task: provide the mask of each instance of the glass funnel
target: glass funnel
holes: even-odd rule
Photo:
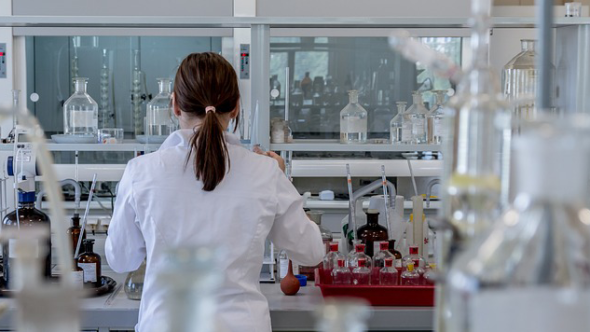
[[[586,312],[590,298],[590,212],[586,206],[588,170],[590,164],[588,159],[590,130],[588,118],[576,119],[570,122],[552,118],[546,121],[523,126],[521,136],[514,138],[514,152],[516,169],[514,178],[517,196],[512,206],[506,210],[494,225],[489,234],[469,247],[452,265],[447,278],[449,304],[453,314],[448,321],[448,330],[457,332],[478,331],[490,331],[484,327],[491,322],[499,322],[493,326],[498,331],[558,331],[564,329],[570,331],[587,331],[590,327]],[[563,326],[553,329],[555,317]]]
[[[169,135],[175,128],[172,118],[173,117],[171,105],[171,89],[172,83],[170,79],[166,78],[158,78],[159,93],[147,104],[146,125],[146,135],[163,136]]]
[[[411,143],[416,144],[420,144],[427,143],[427,137],[426,116],[429,112],[427,108],[424,105],[421,92],[415,91],[412,95],[413,99],[413,103],[408,109],[405,114],[411,120],[412,128],[412,134]]]
[[[535,103],[534,99],[537,89],[537,79],[538,75],[535,64],[536,62],[536,54],[535,50],[537,41],[533,40],[521,40],[521,52],[513,58],[504,66],[502,74],[503,92],[509,101],[513,101],[519,103],[513,109],[515,121],[527,120],[531,120],[535,118]],[[525,99],[518,102],[519,99]]]
[[[349,103],[344,107],[340,113],[340,142],[345,144],[358,143],[366,143],[367,139],[367,111],[358,103],[359,99],[359,93],[356,89],[349,91]]]
[[[73,95],[65,102],[63,107],[64,111],[64,133],[67,135],[90,136],[96,136],[98,129],[98,105],[86,91],[88,80],[87,78],[78,77],[74,79],[75,91]]]

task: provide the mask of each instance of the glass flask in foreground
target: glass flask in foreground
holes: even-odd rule
[[[366,143],[367,139],[367,112],[358,102],[358,90],[352,90],[347,93],[349,93],[349,103],[344,107],[340,113],[340,143],[348,144],[353,143]]]
[[[64,132],[66,135],[87,136],[96,136],[98,131],[98,104],[86,92],[88,80],[87,78],[78,77],[74,79],[75,91],[73,95],[67,99],[63,106],[64,112]]]
[[[326,298],[323,305],[314,311],[317,320],[316,331],[325,332],[358,332],[367,331],[367,320],[370,315],[370,308],[366,302],[357,298],[350,298],[340,297],[338,298]]]
[[[513,204],[496,222],[488,235],[472,245],[454,261],[448,274],[447,283],[449,290],[446,295],[453,314],[448,321],[449,331],[464,332],[513,331],[589,331],[590,325],[586,312],[590,301],[590,210],[585,207],[589,163],[588,156],[588,145],[590,129],[588,118],[568,126],[556,118],[551,120],[524,126],[520,137],[514,139],[516,172],[514,177],[517,196]]]
[[[537,89],[537,80],[538,74],[535,66],[536,60],[536,55],[535,50],[537,41],[524,39],[521,42],[521,52],[509,61],[503,68],[502,76],[503,92],[509,101],[514,101],[518,99],[526,97],[531,99],[529,101],[520,103],[513,108],[515,121],[526,120],[531,120],[535,118],[535,104],[534,99]]]
[[[170,79],[166,78],[158,78],[159,93],[147,104],[146,119],[146,135],[155,136],[166,136],[173,132],[175,129],[174,123],[172,119],[173,116],[171,106],[171,89],[172,83]]]
[[[412,123],[409,117],[405,116],[407,102],[397,102],[397,109],[398,113],[390,122],[390,135],[391,143],[394,144],[411,143],[412,135]]]
[[[436,104],[430,111],[427,116],[427,122],[428,144],[441,144],[443,135],[443,127],[444,109],[443,104],[446,91],[442,90],[435,90],[436,96]]]
[[[408,116],[411,121],[412,125],[412,134],[411,143],[416,144],[420,144],[427,143],[427,137],[426,116],[429,112],[427,108],[424,105],[421,92],[415,91],[412,95],[413,99],[413,103],[408,109],[405,114]]]
[[[139,268],[135,271],[129,273],[125,281],[124,290],[128,298],[132,300],[141,300],[145,276],[146,262],[144,261]]]

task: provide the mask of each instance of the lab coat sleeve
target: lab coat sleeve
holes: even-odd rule
[[[133,190],[133,160],[127,166],[119,184],[113,216],[109,228],[108,235],[105,246],[105,253],[107,261],[112,270],[118,273],[122,273],[136,270],[141,264],[146,256],[146,248],[145,243],[137,218]]]
[[[309,220],[303,209],[303,199],[292,184],[281,171],[277,167],[277,190],[276,194],[277,202],[277,210],[274,222],[269,235],[270,240],[279,248],[286,250],[290,258],[301,264],[309,266],[315,266],[321,262],[325,254],[325,249],[319,228],[313,221]]]

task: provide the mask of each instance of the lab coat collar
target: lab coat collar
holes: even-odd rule
[[[192,129],[180,129],[170,134],[168,138],[162,144],[159,149],[165,149],[177,146],[181,146],[188,147],[190,143],[190,140],[194,132]],[[240,140],[235,134],[227,132],[224,133],[227,144],[237,145],[241,145]]]

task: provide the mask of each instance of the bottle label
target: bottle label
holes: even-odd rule
[[[590,322],[587,311],[590,306],[590,291],[579,289],[573,290],[544,287],[529,287],[525,288],[508,288],[496,291],[484,291],[473,297],[473,303],[469,307],[473,309],[471,322],[472,332],[494,332],[498,331],[511,332],[533,331],[538,332],[579,331],[590,331]]]
[[[434,118],[433,119],[433,136],[438,137],[442,136],[442,131],[443,119],[441,118],[436,117]]]
[[[70,119],[70,123],[71,127],[95,127],[97,124],[97,120],[94,115],[96,114],[92,111],[71,111]]]
[[[83,269],[83,279],[84,283],[91,282],[96,282],[98,281],[97,274],[97,270],[96,263],[78,263],[78,266]]]
[[[82,271],[73,271],[71,272],[74,282],[74,284],[77,289],[81,289],[83,288],[84,278],[84,272]]]
[[[402,142],[406,142],[411,141],[412,137],[412,123],[408,121],[402,124],[402,139],[401,137]]]

